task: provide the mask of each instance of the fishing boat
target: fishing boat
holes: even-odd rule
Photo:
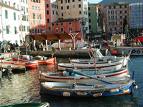
[[[56,65],[57,61],[56,63],[56,58],[51,58],[44,60],[45,59],[41,60],[42,59],[30,61],[25,64],[27,70],[36,69],[37,69],[39,65]]]
[[[128,74],[128,70],[125,68],[118,70],[107,71],[109,70],[98,70],[100,71],[93,69],[94,70],[88,69],[80,70],[72,69],[68,69],[64,71],[54,72],[40,72],[39,75],[40,73],[39,79],[41,82],[50,81],[65,82],[76,83],[74,82],[86,83],[84,82],[89,83],[90,83],[94,81],[95,83],[95,78],[98,78],[103,80],[110,81],[114,82],[123,80],[128,79],[129,75]],[[94,78],[89,78],[90,76]]]
[[[56,57],[47,59],[39,60],[38,59],[38,64],[41,65],[54,65],[58,62],[56,62]]]
[[[130,81],[125,81],[121,83],[115,84],[111,83],[107,83],[91,84],[84,84],[76,83],[78,84],[74,83],[75,84],[71,83],[55,82],[42,82],[41,85],[41,94],[45,94],[45,93],[49,95],[55,96],[70,97],[93,97],[110,96],[114,96],[119,95],[130,94],[132,92],[132,88],[134,81],[132,80],[128,80]]]
[[[38,67],[38,61],[36,60],[34,61],[30,61],[25,64],[26,69],[28,70],[37,69]]]
[[[58,68],[60,69],[64,69],[62,70],[69,68],[85,69],[89,68],[87,69],[93,69],[108,70],[118,70],[122,68],[123,66],[123,62],[124,60],[123,59],[118,61],[112,61],[104,62],[100,61],[102,62],[90,63],[91,62],[87,63],[58,63]]]
[[[116,62],[121,61],[123,66],[126,66],[128,62],[130,55],[130,54],[127,56],[123,57],[109,56],[105,56],[101,53],[99,49],[96,49],[94,53],[93,50],[90,54],[89,52],[90,59],[72,59],[69,61],[73,64],[90,64],[88,63],[92,64],[96,63],[97,64],[103,63],[114,62],[112,63]]]

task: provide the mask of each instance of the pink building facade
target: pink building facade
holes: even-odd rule
[[[30,29],[30,33],[34,34],[39,33],[43,33],[46,29],[46,23],[45,8],[45,0],[28,0],[28,7],[29,11],[28,9],[29,15],[28,19],[29,18]]]
[[[45,10],[46,24],[46,30],[47,32],[51,32],[51,27],[50,27],[52,23],[58,20],[58,15],[57,10],[58,8],[56,0],[46,0],[45,3],[46,3],[45,6]]]

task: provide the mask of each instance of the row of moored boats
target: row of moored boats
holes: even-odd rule
[[[89,55],[92,57],[89,59],[70,59],[69,63],[58,63],[58,68],[59,69],[54,72],[44,72],[40,71],[39,74],[39,78],[41,85],[41,91],[40,89],[41,94],[45,94],[46,93],[50,95],[56,96],[73,97],[91,97],[108,96],[119,95],[128,94],[132,93],[133,89],[136,85],[135,86],[135,81],[130,77],[130,73],[128,69],[128,64],[129,56],[123,57],[107,56],[103,56],[100,51],[97,49],[91,52],[93,53]]]

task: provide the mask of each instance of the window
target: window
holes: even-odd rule
[[[47,19],[47,23],[49,23],[49,19]]]
[[[31,1],[36,3],[40,3],[40,0],[31,0]]]
[[[6,26],[6,34],[9,34],[9,26]]]
[[[91,23],[91,19],[89,19],[89,23]]]
[[[8,12],[9,11],[5,10],[5,18],[8,19]]]
[[[48,16],[49,12],[47,9],[47,14]]]
[[[18,28],[14,27],[14,33],[17,34],[17,29]]]
[[[14,11],[13,17],[14,15],[14,20],[16,20],[16,13]]]
[[[46,6],[48,9],[49,5],[49,4],[47,4]]]
[[[63,0],[61,0],[61,5],[63,2]]]
[[[36,17],[35,13],[33,13],[33,19],[37,18]]]
[[[69,6],[67,6],[67,9],[69,9]]]
[[[65,31],[63,30],[65,29],[61,28],[61,32]]]
[[[79,4],[79,8],[81,8],[81,4]]]

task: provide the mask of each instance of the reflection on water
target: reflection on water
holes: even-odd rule
[[[31,102],[33,100],[37,100],[37,99],[39,100],[40,99],[39,92],[39,88],[38,73],[36,72],[26,72],[25,74],[15,75],[12,76],[11,80],[9,80],[5,78],[2,81],[2,86],[0,90],[0,103],[1,105],[6,104],[18,103],[25,102]]]
[[[12,76],[11,80],[9,80],[5,78],[2,81],[2,88],[0,88],[0,105],[9,104],[19,103],[38,102],[49,102],[51,106],[52,107],[93,107],[97,106],[102,107],[143,107],[143,81],[142,83],[143,75],[143,65],[142,67],[143,62],[143,58],[142,57],[138,57],[136,58],[132,58],[129,62],[129,67],[131,75],[133,70],[134,72],[135,70],[135,79],[139,87],[135,92],[133,96],[129,95],[123,96],[117,96],[109,97],[97,98],[91,99],[93,98],[65,98],[51,97],[47,95],[43,96],[41,96],[39,95],[40,87],[38,77],[39,77],[38,72],[37,70],[33,71],[27,71],[26,73],[22,74],[16,74]],[[54,69],[53,67],[49,66],[41,66],[37,69],[40,71],[49,71],[47,70],[53,71]]]

